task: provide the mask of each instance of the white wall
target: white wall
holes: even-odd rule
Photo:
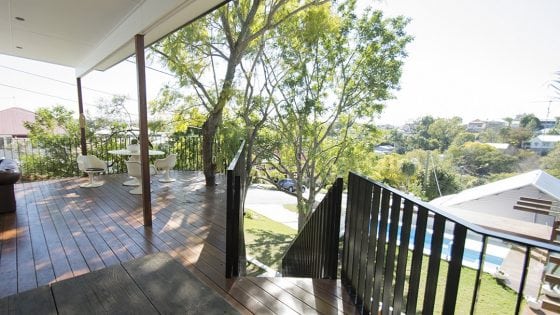
[[[551,200],[551,197],[541,192],[536,188],[532,186],[527,186],[522,188],[508,191],[495,195],[487,196],[476,200],[470,201],[455,205],[453,207],[471,211],[507,217],[534,223],[544,224],[552,226],[554,219],[552,216],[536,214],[524,211],[514,210],[513,207],[519,199],[521,197],[527,197],[531,198]]]

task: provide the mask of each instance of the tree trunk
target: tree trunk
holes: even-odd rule
[[[220,110],[215,112],[211,112],[202,127],[202,133],[203,137],[202,148],[203,170],[207,187],[212,187],[216,185],[216,181],[215,174],[217,166],[214,160],[213,148],[215,136],[217,131],[217,127],[221,124],[222,116],[222,110]]]
[[[298,202],[297,206],[298,212],[298,232],[301,232],[302,229],[304,224],[305,223],[309,212],[306,208],[307,205],[303,202]]]

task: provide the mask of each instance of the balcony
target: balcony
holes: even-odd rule
[[[221,176],[219,185],[213,189],[205,188],[203,175],[199,172],[175,171],[173,175],[178,181],[169,185],[153,180],[153,227],[143,227],[141,197],[127,193],[129,189],[121,184],[127,179],[126,174],[104,175],[101,179],[106,183],[98,188],[90,189],[78,187],[88,178],[71,178],[21,183],[16,184],[17,212],[0,215],[0,297],[5,297],[136,259],[154,253],[165,252],[170,254],[195,276],[220,295],[242,313],[301,313],[352,313],[355,307],[338,280],[281,278],[260,278],[246,277],[227,279],[224,275],[225,266],[226,230],[225,202],[226,196],[225,179]],[[0,310],[4,310],[5,303],[0,302]]]
[[[17,212],[0,215],[0,280],[0,311],[21,293],[38,288],[52,288],[68,279],[130,263],[155,253],[167,253],[216,293],[242,313],[367,313],[452,313],[458,312],[458,304],[472,313],[488,301],[479,300],[480,292],[486,290],[488,281],[512,288],[511,303],[496,313],[530,313],[527,296],[539,297],[547,309],[557,313],[560,307],[554,298],[543,298],[560,281],[556,271],[560,248],[552,242],[537,241],[494,231],[472,224],[396,190],[352,173],[348,180],[348,202],[346,211],[341,214],[343,181],[339,179],[312,215],[284,257],[281,268],[284,278],[246,277],[244,271],[246,265],[243,235],[243,202],[245,191],[243,168],[244,153],[241,147],[225,175],[220,175],[218,187],[207,188],[201,172],[183,170],[192,166],[187,160],[174,171],[175,183],[165,184],[154,180],[152,186],[153,226],[143,226],[142,197],[128,193],[128,188],[121,185],[128,177],[115,163],[115,174],[103,175],[104,186],[96,188],[79,188],[87,179],[78,177],[19,183],[15,185]],[[185,156],[198,150],[177,140]],[[500,266],[509,279],[494,279],[496,266]],[[91,148],[100,150],[101,157],[108,146],[91,143]],[[508,259],[495,251],[508,247]],[[529,203],[525,207],[537,206],[541,209],[547,205]],[[540,286],[544,280],[550,284],[548,289]],[[496,256],[504,261],[496,264]],[[341,224],[345,233],[340,236]]]

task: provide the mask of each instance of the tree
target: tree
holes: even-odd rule
[[[31,165],[42,165],[42,173],[48,174],[49,177],[70,176],[74,174],[76,167],[75,160],[76,156],[71,147],[77,148],[79,144],[79,126],[77,120],[73,118],[73,112],[60,105],[57,105],[52,108],[39,108],[36,112],[34,122],[25,122],[24,125],[29,131],[29,137],[35,147],[40,148],[39,153],[31,152],[31,154],[22,158],[23,167],[25,168]],[[56,161],[59,163],[49,163],[46,161]]]
[[[385,137],[385,141],[391,143],[394,147],[396,152],[400,154],[401,154],[405,153],[407,148],[406,145],[406,138],[402,132],[396,129],[391,129]]]
[[[172,71],[179,77],[180,85],[190,88],[190,92],[196,97],[189,99],[188,106],[202,106],[206,112],[206,119],[202,126],[203,143],[202,150],[204,174],[207,186],[214,186],[216,165],[213,159],[213,149],[214,141],[218,128],[222,122],[225,107],[231,100],[234,94],[237,69],[242,60],[249,52],[253,51],[261,39],[266,33],[282,24],[289,17],[310,7],[319,5],[328,1],[308,0],[303,2],[292,0],[246,0],[230,2],[217,10],[201,18],[169,36],[154,47],[154,51],[159,55],[168,67]]]
[[[462,119],[459,117],[454,117],[450,119],[440,118],[435,119],[432,124],[430,124],[427,131],[429,138],[437,140],[437,145],[440,152],[446,151],[457,135],[463,132],[465,132],[465,128],[462,124]]]
[[[487,128],[478,134],[478,139],[480,142],[491,143],[503,142],[504,140],[503,135],[500,131],[504,129],[497,130],[491,128]]]
[[[513,171],[515,165],[516,159],[499,151],[490,145],[474,142],[468,142],[462,145],[450,148],[448,151],[455,165],[471,175],[482,176],[486,176],[495,173],[501,173]]]
[[[441,196],[457,193],[460,189],[460,185],[455,174],[447,169],[434,168],[428,169],[428,172],[424,172],[419,175],[419,181],[423,183],[422,190],[422,199],[427,200],[432,200]]]
[[[537,131],[535,130],[541,129],[541,123],[539,119],[533,114],[523,114],[520,119],[520,127],[526,128],[532,131]]]
[[[24,126],[29,130],[29,137],[34,141],[42,143],[55,136],[60,135],[72,135],[76,138],[79,130],[77,122],[73,117],[73,112],[60,105],[57,105],[52,108],[39,108],[35,114],[35,122],[24,122]]]
[[[86,116],[91,118],[86,120],[87,126],[86,131],[89,135],[95,131],[105,130],[108,131],[125,130],[133,127],[130,113],[129,113],[124,105],[127,96],[121,95],[116,95],[110,99],[100,98],[95,106],[97,112],[93,113],[88,112]]]
[[[476,139],[476,135],[472,133],[468,132],[462,132],[458,134],[457,134],[453,140],[452,145],[457,146],[463,145],[464,143],[469,142],[474,142]]]
[[[557,177],[560,178],[560,144],[557,144],[553,150],[549,152],[546,156],[542,158],[541,162],[541,166],[544,170],[552,175]]]
[[[401,164],[401,171],[404,175],[406,178],[406,191],[408,192],[410,184],[410,179],[415,175],[416,171],[416,165],[413,163],[409,161],[403,161]]]
[[[363,125],[357,124],[358,120],[370,118],[382,109],[382,102],[391,97],[391,91],[397,88],[405,55],[404,48],[411,39],[404,30],[408,20],[402,17],[384,18],[382,12],[368,9],[360,16],[355,15],[355,1],[347,1],[337,6],[326,5],[314,7],[293,17],[290,21],[279,26],[275,34],[276,42],[265,54],[267,58],[266,78],[277,88],[277,92],[268,94],[273,101],[274,113],[270,129],[278,131],[274,137],[275,149],[269,154],[272,166],[298,182],[296,191],[300,228],[314,204],[316,193],[332,181],[337,173],[337,162],[341,160],[347,149],[362,137]],[[309,197],[304,199],[301,187],[305,182],[309,188]]]
[[[518,148],[522,148],[524,142],[530,139],[533,135],[533,131],[527,128],[523,127],[516,128],[508,127],[501,130],[500,133],[504,139],[508,143]]]
[[[430,136],[429,129],[435,120],[432,116],[424,116],[413,123],[412,135],[407,138],[408,147],[408,151],[416,149],[426,150],[430,151],[436,149],[439,145],[438,141]]]
[[[381,157],[376,163],[371,177],[376,180],[384,183],[393,187],[404,187],[408,179],[404,172],[402,171],[402,167],[403,163],[408,163],[403,160],[403,156],[396,154],[389,154]]]

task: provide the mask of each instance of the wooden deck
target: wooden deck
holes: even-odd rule
[[[142,213],[139,196],[128,194],[130,188],[121,185],[127,175],[109,175],[100,177],[106,183],[98,188],[79,188],[88,178],[76,178],[17,184],[16,189],[17,209],[15,213],[0,215],[0,298],[101,269],[154,253],[166,252],[182,263],[185,267],[242,313],[270,314],[275,313],[310,314],[356,313],[349,297],[341,287],[339,281],[283,278],[252,278],[224,279],[225,245],[225,185],[221,184],[214,188],[205,188],[202,174],[194,172],[174,172],[177,182],[165,184],[154,181],[152,186],[153,224],[151,228],[142,226]]]

